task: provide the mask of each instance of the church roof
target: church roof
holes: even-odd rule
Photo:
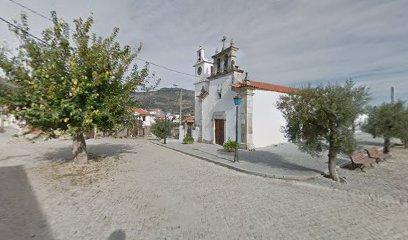
[[[284,86],[267,83],[254,81],[250,80],[245,80],[242,82],[232,84],[233,89],[234,88],[238,88],[249,87],[255,89],[270,91],[283,93],[287,93],[297,91],[295,90],[297,89]]]

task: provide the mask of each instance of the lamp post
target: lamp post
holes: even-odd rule
[[[241,97],[238,95],[237,94],[234,98],[234,103],[236,107],[236,133],[235,140],[236,144],[234,158],[234,162],[238,162],[238,110],[241,103]]]

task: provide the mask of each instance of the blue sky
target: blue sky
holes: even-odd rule
[[[45,14],[54,9],[59,15],[69,21],[79,16],[86,17],[92,11],[95,19],[94,31],[102,35],[107,35],[115,25],[120,27],[119,42],[137,47],[140,41],[145,45],[139,57],[184,72],[195,74],[192,66],[195,62],[196,51],[200,45],[204,47],[208,58],[221,46],[221,39],[223,35],[233,39],[240,49],[237,64],[249,74],[249,79],[294,87],[312,83],[342,82],[346,79],[353,78],[358,84],[365,85],[371,89],[373,104],[389,100],[390,87],[394,85],[396,97],[408,101],[408,1],[404,0],[334,0],[328,1],[324,0],[226,1],[158,1],[133,1],[127,0],[105,1],[76,0],[72,1],[52,0],[14,0]],[[176,85],[193,90],[193,77],[177,74],[152,66],[151,69],[162,79],[161,87]],[[9,19],[18,19],[20,13],[25,10],[7,0],[0,0],[0,16]],[[33,34],[40,35],[42,29],[51,24],[46,20],[27,11]],[[7,42],[8,47],[13,47],[17,44],[15,38],[8,32],[7,25],[0,23],[0,41]]]

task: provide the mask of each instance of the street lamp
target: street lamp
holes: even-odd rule
[[[238,109],[241,103],[241,97],[237,94],[234,98],[234,103],[236,107],[236,131],[235,142],[236,142],[234,158],[234,162],[238,162]]]

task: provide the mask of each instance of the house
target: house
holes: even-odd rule
[[[162,110],[157,108],[153,109],[150,109],[148,110],[151,116],[154,116],[158,114],[162,113]]]
[[[167,120],[171,127],[174,123],[178,123],[179,121],[179,114],[175,114],[162,112],[162,110],[160,109],[153,109],[149,111],[152,116],[152,123],[155,123],[157,119],[158,120]],[[179,138],[180,134],[179,129],[178,127],[172,127],[171,130],[169,138],[170,137],[175,138]]]
[[[235,140],[236,136],[236,131],[238,131],[238,141],[241,147],[250,150],[257,148],[280,143],[287,141],[281,131],[281,127],[285,125],[285,120],[281,112],[277,109],[276,105],[277,101],[282,94],[286,94],[295,90],[295,89],[284,86],[249,80],[243,70],[238,66],[237,57],[236,58],[238,49],[231,40],[229,47],[225,47],[225,37],[221,51],[214,54],[211,61],[206,58],[204,49],[200,47],[197,52],[197,63],[193,66],[195,69],[195,125],[196,127],[194,131],[198,131],[196,141],[221,145],[228,139]],[[238,108],[238,115],[233,101],[236,96],[241,97],[241,103]],[[238,120],[238,127],[236,123]]]
[[[150,129],[153,122],[154,124],[154,121],[149,111],[147,111],[141,108],[137,108],[134,110],[134,114],[138,119],[140,124],[139,124],[135,130],[136,132],[136,136],[146,136],[150,134]]]

